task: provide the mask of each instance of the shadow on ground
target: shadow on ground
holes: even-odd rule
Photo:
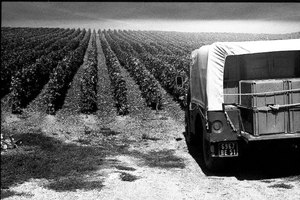
[[[290,146],[277,144],[268,143],[257,143],[248,146],[242,153],[242,155],[237,159],[229,159],[226,168],[224,165],[224,169],[218,172],[212,172],[207,169],[204,165],[201,156],[199,147],[188,145],[188,149],[190,154],[198,164],[204,173],[208,176],[235,176],[239,180],[260,180],[276,178],[285,178],[290,180],[295,179],[295,180],[300,179],[300,153],[299,149],[295,149]]]
[[[39,131],[28,133],[13,136],[23,142],[17,148],[9,150],[1,155],[1,189],[9,189],[10,186],[22,183],[32,178],[37,179],[43,178],[49,180],[48,184],[43,186],[50,189],[58,191],[72,191],[78,189],[89,190],[96,189],[100,189],[103,187],[102,180],[88,180],[84,177],[100,169],[103,164],[105,157],[110,153],[108,148],[108,150],[98,146],[84,146],[73,144],[66,144],[54,138],[46,136],[42,132]],[[19,195],[9,191],[3,192],[1,191],[1,199],[13,195]]]
[[[141,159],[143,165],[146,165],[150,167],[159,168],[169,169],[172,168],[181,168],[181,169],[185,167],[185,164],[183,159],[175,155],[175,150],[169,149],[164,149],[166,150],[156,151],[151,151],[146,153],[142,153],[137,151],[134,151],[130,152],[130,155]]]
[[[135,169],[129,166],[124,166],[120,161],[107,158],[116,155],[123,155],[135,157],[139,160],[139,164],[157,168],[185,168],[184,162],[181,158],[176,156],[174,150],[151,151],[144,153],[135,150],[129,151],[129,144],[135,142],[122,137],[118,138],[118,134],[103,134],[97,131],[89,132],[87,136],[79,138],[78,143],[65,143],[53,137],[46,136],[41,130],[35,130],[28,133],[15,133],[14,138],[22,142],[17,148],[9,150],[1,155],[1,199],[16,195],[23,196],[28,194],[17,193],[9,189],[11,186],[23,183],[31,179],[46,179],[47,183],[42,183],[43,187],[60,192],[64,191],[87,190],[102,189],[105,177],[101,177],[97,171],[106,168],[115,168],[118,170],[134,171]],[[135,181],[137,177],[130,176],[124,172],[123,173],[120,180],[127,181]],[[100,133],[104,136],[99,137]]]
[[[13,196],[19,196],[32,197],[32,195],[28,193],[21,192],[21,193],[9,190],[1,190],[1,199],[7,198]]]

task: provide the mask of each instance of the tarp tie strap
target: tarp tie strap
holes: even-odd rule
[[[273,111],[277,111],[284,108],[299,107],[300,105],[300,103],[295,103],[293,104],[288,104],[280,105],[276,104],[274,105],[270,105],[258,107],[254,107],[250,108],[253,109],[255,111],[268,111],[272,110]],[[237,107],[243,107],[241,106],[237,105],[239,106]],[[244,106],[243,108],[245,108]]]
[[[294,103],[296,104],[291,104],[279,105],[275,104],[277,105],[268,105],[268,107],[275,111],[276,109],[276,111],[283,108],[287,108],[300,106],[300,103]]]
[[[247,96],[252,95],[250,96],[261,95],[268,95],[268,94],[270,95],[275,94],[273,95],[278,94],[279,94],[291,92],[300,92],[300,87],[299,89],[295,89],[283,90],[268,92],[264,92],[252,93],[242,93],[226,94],[222,94],[225,96],[229,96],[233,95],[231,96],[238,95]]]

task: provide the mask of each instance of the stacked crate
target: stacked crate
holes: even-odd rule
[[[239,91],[238,86],[239,88],[239,84],[238,82],[230,81],[232,82],[226,81],[228,82],[224,82],[224,89],[223,94],[224,92],[224,103],[227,104],[238,104],[239,100]]]
[[[245,131],[250,133],[256,136],[269,134],[276,133],[282,133],[287,132],[287,128],[288,124],[286,120],[287,115],[286,110],[281,110],[275,111],[271,109],[268,105],[283,105],[287,103],[287,94],[279,92],[285,90],[286,83],[285,85],[283,80],[259,80],[243,81],[243,80],[239,82],[240,95],[239,102],[241,109],[241,114],[243,121]]]
[[[273,134],[279,134],[291,132],[296,132],[300,130],[299,126],[300,116],[299,108],[291,108],[286,105],[300,103],[300,95],[299,91],[292,91],[300,88],[300,79],[273,79],[271,80],[243,80],[239,82],[239,88],[240,92],[239,103],[241,110],[241,114],[245,131],[250,133],[255,136]]]
[[[295,79],[290,79],[286,80],[288,87],[288,88],[292,91],[288,93],[289,104],[299,104],[300,102],[300,90],[299,92],[300,86],[300,78],[293,78]],[[293,133],[300,132],[300,107],[298,106],[299,107],[291,108],[289,110],[289,124],[290,132]]]

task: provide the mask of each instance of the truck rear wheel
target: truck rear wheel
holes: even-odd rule
[[[199,136],[200,135],[191,133],[187,125],[186,128],[186,141],[188,145],[196,146],[197,145],[200,143],[199,140]]]
[[[219,158],[216,158],[212,157],[212,153],[210,149],[210,145],[209,141],[205,138],[205,134],[203,134],[202,144],[203,154],[202,152],[203,157],[203,161],[205,165],[206,168],[211,171],[217,171],[221,170],[221,167],[224,166],[224,162]]]
[[[200,133],[201,133],[200,142],[201,146],[200,148],[202,160],[203,163],[205,168],[210,171],[220,171],[224,164],[224,161],[219,158],[216,158],[212,157],[212,152],[210,147],[209,136],[205,128],[203,128],[202,121],[200,120],[198,121],[197,119],[196,127],[197,129],[201,129],[197,132]],[[200,127],[199,125],[200,125],[202,126]],[[198,126],[197,125],[198,124],[199,124]]]
[[[187,105],[185,111],[185,133],[186,141],[188,145],[192,145],[193,146],[199,144],[199,138],[197,138],[197,134],[195,134],[191,133],[190,124],[191,126],[190,121],[190,114],[191,114],[189,109],[190,99],[190,90],[188,90],[187,97]]]

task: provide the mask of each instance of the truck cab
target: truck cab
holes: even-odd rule
[[[238,42],[219,42],[204,46],[192,52],[192,63],[190,67],[189,88],[187,96],[186,123],[186,139],[187,143],[198,146],[201,152],[203,163],[208,170],[214,171],[221,170],[231,158],[236,158],[240,156],[242,147],[258,141],[282,141],[300,146],[300,46],[300,39],[292,39],[290,40],[258,41]]]

